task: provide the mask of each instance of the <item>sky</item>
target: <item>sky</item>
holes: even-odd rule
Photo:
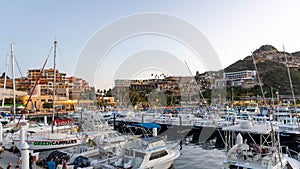
[[[110,47],[100,62],[98,58],[103,56],[97,51],[89,53],[98,59],[89,59],[84,54],[94,37],[112,24],[120,22],[128,17],[145,13],[156,13],[171,16],[187,23],[201,32],[217,55],[216,62],[220,62],[222,69],[249,55],[256,49],[265,44],[269,44],[281,50],[283,43],[287,52],[300,51],[300,22],[299,1],[261,0],[231,0],[223,1],[219,0],[203,1],[199,0],[189,1],[169,0],[159,1],[155,0],[147,1],[133,0],[129,1],[123,0],[116,1],[92,0],[88,1],[80,0],[72,1],[51,0],[46,1],[34,0],[25,1],[17,0],[13,1],[0,1],[0,72],[4,72],[6,56],[10,53],[10,43],[14,43],[14,50],[16,59],[20,68],[20,72],[25,76],[28,69],[41,68],[53,44],[54,39],[58,40],[57,61],[57,68],[62,72],[87,79],[91,85],[97,88],[110,88],[114,85],[113,81],[117,78],[151,78],[151,74],[184,75],[193,74],[197,71],[202,72],[212,69],[206,62],[196,57],[189,45],[183,45],[180,40],[173,39],[167,36],[155,34],[143,34],[139,36],[132,36]],[[116,37],[121,32],[125,32],[121,25],[116,31],[110,34],[104,39],[99,38],[105,43]],[[152,54],[164,56],[165,60],[152,56],[157,62],[151,67],[149,58]],[[183,37],[190,33],[185,30],[177,33],[179,37]],[[83,64],[82,60],[87,61],[85,69],[78,69],[78,65]],[[47,64],[47,68],[53,67],[52,55]],[[163,67],[158,63],[166,63],[171,60],[173,64]],[[89,72],[89,65],[96,65],[93,73]],[[155,24],[156,20],[146,21],[142,24]],[[107,45],[98,42],[96,48]],[[140,63],[144,68],[137,68]],[[174,26],[170,29],[179,29]],[[136,28],[134,23],[131,28]],[[141,60],[136,64],[135,60]],[[19,70],[16,76],[20,76]],[[132,59],[145,57],[143,59]]]

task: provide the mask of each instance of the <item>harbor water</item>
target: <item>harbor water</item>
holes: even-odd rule
[[[182,147],[181,154],[178,159],[175,160],[173,165],[175,169],[220,169],[222,168],[222,164],[226,157],[226,153],[225,150],[211,149],[210,147],[209,149],[205,148],[201,145],[200,145],[188,144],[190,145],[185,145]]]

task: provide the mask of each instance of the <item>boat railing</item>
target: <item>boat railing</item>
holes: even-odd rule
[[[294,150],[288,148],[290,147],[287,146],[283,146],[281,147],[285,149],[282,149],[286,151],[283,153],[288,154],[288,156],[293,158],[299,161],[300,161],[300,153]]]

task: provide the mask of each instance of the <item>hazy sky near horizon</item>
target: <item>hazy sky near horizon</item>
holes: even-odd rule
[[[87,43],[97,32],[107,25],[121,18],[135,14],[148,12],[168,14],[179,18],[193,25],[206,37],[214,49],[221,63],[223,68],[251,54],[256,49],[265,44],[269,44],[281,51],[283,43],[287,52],[300,51],[300,22],[299,1],[293,0],[284,1],[276,0],[249,0],[241,1],[237,0],[187,1],[172,0],[160,1],[155,0],[147,1],[134,0],[130,1],[113,0],[109,1],[99,0],[84,1],[80,0],[72,1],[51,0],[46,1],[34,0],[25,1],[18,0],[14,1],[0,1],[0,72],[5,72],[5,56],[10,53],[10,42],[15,43],[15,55],[22,73],[26,76],[26,70],[41,67],[53,44],[54,39],[58,40],[57,67],[60,71],[65,72],[69,75],[74,75],[78,58]],[[193,59],[189,51],[185,49],[179,50],[180,46],[171,40],[160,37],[146,36],[142,37],[132,38],[116,47],[106,56],[114,59],[104,59],[104,66],[98,68],[90,83],[98,88],[107,88],[113,85],[112,79],[106,77],[118,77],[112,72],[118,72],[118,64],[126,62],[121,55],[136,55],[139,51],[159,48],[165,55],[171,49],[178,48],[177,55],[181,55],[179,60],[187,62],[193,74],[196,70],[203,72],[206,68]],[[47,64],[48,68],[52,67],[53,62],[51,58]],[[142,73],[133,77],[150,76]],[[84,73],[80,74],[84,79]],[[148,43],[143,44],[144,40]]]

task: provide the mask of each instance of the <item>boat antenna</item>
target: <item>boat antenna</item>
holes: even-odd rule
[[[53,106],[52,119],[52,123],[51,130],[53,134],[54,132],[54,122],[55,106],[55,99],[56,83],[56,52],[57,42],[58,41],[54,40],[54,61],[53,70],[54,68],[53,73],[53,102],[52,100]]]
[[[4,93],[2,100],[2,107],[4,107],[5,99],[6,87],[7,75],[8,69],[9,55],[7,55],[6,58],[6,67],[5,71],[4,84],[3,94]]]
[[[195,80],[197,88],[200,94],[201,98],[203,102],[203,104],[205,100],[201,90],[196,80]],[[186,61],[184,61],[186,65],[191,76],[193,77],[193,75]]]
[[[15,80],[14,65],[14,49],[13,47],[14,43],[11,43],[11,54],[12,70],[12,75],[13,91],[13,116],[15,120],[16,108],[16,96],[15,89],[16,91],[15,84]]]

